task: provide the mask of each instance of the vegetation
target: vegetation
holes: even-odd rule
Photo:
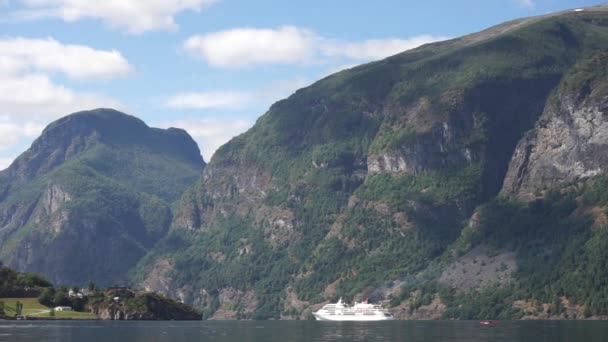
[[[143,292],[126,289],[113,289],[111,288],[103,292],[97,292],[88,298],[88,304],[92,312],[102,315],[104,311],[122,314],[121,319],[142,320],[201,320],[201,315],[188,305],[178,302],[170,298],[151,292]]]
[[[20,315],[36,318],[63,319],[98,319],[96,315],[89,312],[69,311],[56,311],[51,307],[39,303],[37,298],[3,298],[2,300],[5,304],[5,311],[7,316],[11,317],[17,314],[16,306],[19,302],[24,307]]]
[[[171,223],[173,208],[184,191],[199,178],[204,163],[195,142],[183,131],[175,129],[163,130],[149,128],[140,120],[112,110],[98,110],[70,115],[51,124],[34,144],[31,150],[24,153],[12,168],[0,173],[0,183],[9,186],[0,198],[0,216],[9,217],[11,221],[0,232],[0,259],[14,266],[24,258],[18,255],[25,245],[34,253],[28,257],[27,270],[43,272],[57,283],[85,284],[90,278],[105,286],[126,283],[127,273],[137,262],[167,231]],[[52,162],[55,155],[65,155],[70,157],[60,163],[47,165]],[[43,161],[31,160],[32,155],[40,157]],[[26,183],[21,180],[30,178]]]
[[[82,151],[47,170],[25,170],[21,176],[29,181],[19,184],[9,171],[0,175],[0,217],[7,225],[0,234],[0,259],[15,260],[25,243],[42,251],[30,268],[49,272],[55,280],[83,285],[90,278],[102,284],[124,281],[127,274],[133,274],[132,282],[141,283],[158,260],[167,260],[172,267],[166,275],[173,290],[182,290],[199,303],[205,318],[211,317],[222,304],[242,318],[277,318],[295,311],[284,298],[289,287],[299,300],[312,304],[341,297],[375,295],[398,279],[407,285],[391,302],[395,306],[407,301],[413,310],[430,303],[437,294],[448,307],[445,318],[519,318],[523,313],[513,308],[513,300],[549,303],[556,316],[563,311],[562,297],[585,306],[586,315],[608,314],[605,226],[597,226],[589,210],[606,211],[608,179],[600,178],[580,189],[551,191],[528,204],[498,196],[517,144],[534,126],[545,109],[565,99],[595,101],[605,96],[608,26],[605,13],[586,11],[511,23],[471,36],[430,45],[331,75],[277,103],[248,131],[219,148],[202,179],[194,184],[202,165],[184,132],[151,130],[133,117],[116,125],[116,114],[104,111],[68,117],[48,127],[40,142],[53,141],[51,133],[88,116],[92,123],[80,137],[92,144],[63,147],[63,141],[73,142],[71,136],[59,141],[61,156],[72,150]],[[446,288],[437,280],[443,267],[457,256],[479,245],[516,252],[519,268],[510,284],[466,291]],[[153,310],[158,300],[153,295],[122,294],[118,305],[110,294],[98,294],[91,303],[105,309],[115,306],[131,311]],[[254,292],[257,309],[251,313],[241,301],[220,304],[220,295],[229,288],[237,293]],[[52,211],[40,204],[52,184],[71,196]],[[63,289],[42,291],[40,300],[49,304],[66,302]],[[181,202],[178,220],[172,220],[178,197],[194,183]],[[475,210],[480,222],[468,222]],[[183,218],[192,218],[187,227],[180,227]],[[60,258],[47,251],[61,250]]]
[[[608,300],[604,285],[608,280],[608,271],[604,261],[608,256],[608,226],[598,225],[596,215],[605,215],[608,203],[606,195],[608,176],[601,176],[577,189],[549,191],[543,198],[527,203],[522,203],[506,199],[497,199],[481,207],[479,225],[473,233],[465,234],[458,244],[470,248],[483,243],[491,246],[496,250],[511,250],[517,254],[518,270],[511,285],[501,288],[490,287],[479,292],[475,291],[444,298],[451,308],[445,317],[462,319],[479,318],[518,318],[522,314],[513,309],[512,303],[516,300],[551,304],[551,313],[559,315],[562,311],[561,298],[567,298],[570,303],[584,306],[585,316],[608,314]]]
[[[203,314],[209,318],[218,308],[222,289],[254,290],[260,303],[251,318],[276,318],[294,311],[283,301],[288,286],[306,303],[372,294],[395,280],[410,280],[420,295],[411,299],[409,290],[393,301],[394,306],[408,299],[415,308],[430,302],[437,293],[449,307],[446,318],[517,318],[521,313],[512,308],[512,300],[537,300],[549,303],[566,294],[576,302],[594,302],[590,314],[601,313],[603,290],[599,290],[603,268],[594,264],[602,258],[600,231],[592,231],[576,195],[556,196],[529,204],[497,198],[516,145],[535,124],[548,103],[556,100],[564,89],[583,89],[588,79],[601,96],[605,57],[599,52],[608,49],[608,27],[605,14],[587,11],[511,24],[473,36],[432,44],[382,60],[333,74],[273,105],[253,128],[220,148],[210,163],[208,175],[184,199],[183,212],[195,211],[199,230],[182,230],[178,223],[140,263],[135,281],[142,281],[157,259],[169,260],[174,268],[168,275],[176,288],[204,289],[209,296]],[[444,288],[436,280],[455,249],[463,253],[480,244],[488,244],[499,250],[514,250],[521,268],[510,285],[463,293]],[[280,245],[272,239],[272,219],[286,212],[293,216],[293,230],[278,231],[290,240]],[[579,272],[598,278],[585,285],[589,296],[573,292]],[[477,205],[482,221],[479,232],[466,227]],[[376,160],[394,164],[385,171],[369,169]],[[248,171],[271,175],[267,181],[252,180]],[[229,306],[247,319],[240,303]],[[581,247],[589,252],[575,254]],[[594,70],[603,70],[595,78]]]
[[[55,317],[56,319],[69,318],[80,318],[93,319],[97,317],[89,313],[81,312],[85,310],[86,299],[80,298],[69,298],[67,288],[61,286],[57,291],[48,280],[39,274],[31,273],[21,273],[0,265],[0,300],[1,304],[0,316],[4,315],[8,317],[23,316],[42,317]],[[51,315],[52,311],[51,308],[57,306],[69,306],[80,312],[58,312]]]
[[[109,289],[105,291],[98,291],[96,285],[91,282],[88,287],[90,292],[84,296],[77,285],[72,287],[73,295],[69,295],[70,289],[64,286],[54,288],[51,283],[39,275],[28,273],[19,273],[4,267],[0,267],[0,276],[3,281],[0,296],[0,318],[13,318],[23,316],[44,319],[99,319],[98,314],[107,309],[121,311],[133,319],[162,320],[197,320],[202,317],[192,307],[155,293],[135,291],[126,288],[122,289]],[[58,306],[68,307],[72,310],[54,310]],[[37,298],[29,296],[39,293]],[[8,297],[11,295],[18,295],[18,297]]]
[[[5,297],[18,297],[23,296],[23,297],[38,293],[43,290],[52,287],[51,283],[41,275],[34,273],[19,273],[7,267],[4,267],[0,262],[0,298]]]

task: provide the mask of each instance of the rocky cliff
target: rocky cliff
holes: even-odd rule
[[[451,318],[502,317],[518,318],[522,311],[511,303],[531,298],[554,308],[553,315],[561,317],[561,296],[583,303],[600,292],[576,293],[572,284],[576,267],[556,251],[568,247],[577,263],[596,256],[583,243],[601,243],[589,220],[601,221],[603,197],[581,184],[602,174],[605,168],[606,58],[608,47],[608,7],[604,5],[577,11],[570,11],[509,22],[472,35],[429,45],[334,74],[274,104],[252,129],[221,147],[205,169],[201,180],[184,195],[170,232],[139,266],[138,282],[203,308],[206,317],[231,309],[234,317],[304,317],[308,307],[342,296],[357,299],[368,297],[409,308],[403,317],[447,317]],[[475,272],[469,279],[445,271],[456,264],[460,273]],[[604,278],[603,270],[588,268],[582,274]],[[588,305],[595,315],[608,308]],[[537,268],[544,262],[549,270],[543,273]],[[549,234],[549,222],[560,229]],[[534,287],[534,278],[543,285]],[[578,229],[567,230],[568,223]]]
[[[608,122],[605,115],[608,111],[608,102],[605,85],[607,74],[608,55],[604,49],[591,53],[575,65],[557,90],[533,129],[520,141],[515,151],[504,183],[503,192],[507,194],[515,194],[528,197],[536,192],[548,189],[560,184],[574,183],[588,179],[604,172],[608,165],[606,154],[608,146]]]
[[[102,284],[125,283],[126,274],[167,231],[172,220],[171,204],[178,200],[184,190],[195,182],[204,165],[197,145],[185,131],[177,129],[162,130],[149,127],[140,120],[114,110],[100,109],[72,114],[49,125],[28,150],[15,160],[11,166],[0,173],[0,260],[18,270],[45,273],[54,283],[83,285],[90,279]]]

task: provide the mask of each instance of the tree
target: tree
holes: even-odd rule
[[[66,306],[70,305],[70,302],[67,288],[63,287],[62,287],[56,291],[53,301],[55,306]]]
[[[91,292],[96,292],[97,290],[97,286],[93,281],[89,281],[87,287],[87,289]]]
[[[54,288],[50,287],[52,288],[44,288],[38,298],[39,303],[48,307],[53,307],[54,305],[55,296],[55,292]]]
[[[15,307],[15,315],[17,316],[21,316],[22,314],[23,308],[23,304],[19,301],[17,301]]]
[[[564,309],[561,298],[556,296],[554,299],[553,305],[554,313],[558,315],[560,315],[564,310]]]
[[[51,287],[52,285],[50,281],[49,281],[43,276],[39,274],[35,273],[24,273],[19,276],[20,281],[25,285],[29,287]]]
[[[592,316],[592,313],[591,308],[589,303],[587,303],[585,304],[584,313],[583,311],[584,318],[588,318]]]
[[[70,304],[73,310],[81,312],[85,310],[85,307],[87,302],[87,298],[82,298],[74,297],[70,299]]]

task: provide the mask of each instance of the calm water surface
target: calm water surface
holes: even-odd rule
[[[579,321],[505,322],[499,326],[480,326],[478,322],[448,321],[404,321],[357,323],[347,322],[337,323],[306,321],[234,321],[190,322],[106,322],[98,321],[76,322],[14,322],[0,321],[0,341],[62,341],[111,342],[128,341],[132,342],[181,341],[289,342],[294,341],[384,341],[434,342],[469,341],[483,342],[516,341],[533,342],[552,341],[572,341],[577,342],[608,341],[608,322],[596,321]]]

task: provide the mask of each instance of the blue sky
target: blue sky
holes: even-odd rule
[[[198,143],[207,162],[215,149],[235,135],[245,131],[274,102],[334,71],[385,57],[422,44],[475,32],[514,18],[543,14],[559,10],[596,5],[598,1],[518,0],[428,0],[424,1],[392,0],[371,1],[357,0],[258,1],[226,0],[0,0],[0,168],[5,167],[34,140],[48,123],[72,112],[100,107],[114,107],[141,118],[151,126],[162,127],[176,126],[188,130]]]

